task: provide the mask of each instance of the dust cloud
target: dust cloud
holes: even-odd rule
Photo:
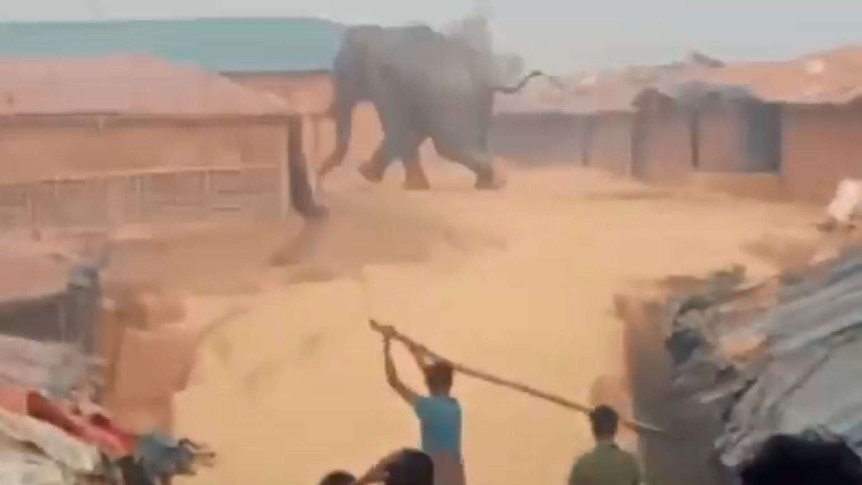
[[[745,264],[753,274],[770,270],[769,264],[743,247],[776,231],[806,233],[808,217],[795,207],[657,190],[586,170],[567,168],[510,170],[507,190],[492,193],[474,192],[471,177],[455,165],[426,164],[434,190],[415,194],[400,190],[401,175],[395,168],[382,186],[368,187],[346,168],[327,179],[325,200],[333,215],[327,223],[313,228],[246,229],[183,249],[162,248],[165,278],[175,271],[189,293],[189,318],[203,320],[232,306],[245,308],[239,317],[212,331],[200,352],[191,387],[176,398],[178,432],[207,442],[220,452],[218,468],[180,483],[281,485],[315,483],[324,472],[337,467],[360,472],[376,458],[397,447],[416,444],[419,435],[411,412],[388,390],[384,382],[379,338],[367,328],[368,316],[393,324],[446,356],[578,401],[612,400],[625,407],[621,324],[613,315],[613,295],[627,283],[674,274],[701,274],[726,264]],[[462,377],[455,385],[465,411],[465,461],[470,483],[562,483],[575,454],[591,446],[585,418],[570,411]],[[405,379],[419,386],[419,376],[403,352],[398,357]],[[282,242],[304,236],[304,243],[287,247]],[[282,266],[270,266],[274,253],[280,254]]]

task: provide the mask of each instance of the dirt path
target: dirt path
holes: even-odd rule
[[[745,264],[755,271],[766,271],[765,264],[742,252],[740,246],[775,231],[808,234],[810,217],[793,208],[714,197],[673,197],[591,172],[554,169],[510,174],[510,187],[499,193],[474,193],[464,174],[432,173],[432,182],[443,187],[423,194],[401,192],[396,175],[387,186],[368,189],[347,176],[328,187],[334,219],[319,239],[311,265],[326,274],[345,274],[329,280],[281,287],[243,298],[255,307],[251,313],[218,332],[200,355],[197,385],[178,398],[180,430],[215,445],[222,457],[218,470],[194,479],[194,483],[217,485],[313,484],[328,469],[339,467],[359,471],[384,452],[418,440],[413,415],[384,386],[379,340],[366,327],[367,312],[398,325],[435,349],[463,361],[583,401],[596,377],[619,372],[620,326],[611,313],[612,296],[626,282],[674,273],[701,273],[732,262]],[[475,484],[563,483],[574,454],[591,445],[583,417],[487,385],[463,379],[455,385],[465,408],[465,450],[469,480]],[[405,355],[400,356],[404,374],[412,383],[421,382]],[[227,301],[201,298],[199,306],[228,305]]]

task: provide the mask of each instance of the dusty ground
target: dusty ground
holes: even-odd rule
[[[753,272],[769,271],[765,262],[741,249],[749,242],[784,236],[809,237],[812,215],[798,208],[702,195],[671,195],[591,172],[557,168],[509,174],[509,187],[500,193],[475,193],[468,176],[456,169],[428,170],[436,189],[429,193],[404,193],[394,170],[385,186],[370,188],[359,182],[348,168],[327,184],[327,200],[334,217],[316,238],[315,248],[302,267],[271,272],[255,292],[231,297],[195,297],[192,312],[208,313],[232,304],[250,304],[251,312],[214,333],[201,353],[193,387],[178,398],[179,430],[211,443],[220,453],[220,467],[193,480],[194,484],[255,485],[310,484],[336,466],[359,472],[387,450],[417,443],[415,418],[384,385],[379,340],[365,324],[369,315],[391,322],[447,356],[575,399],[586,400],[595,378],[620,373],[620,325],[611,314],[612,295],[627,282],[678,273],[702,273],[730,263],[747,264]],[[576,414],[465,378],[455,384],[465,410],[465,451],[469,481],[476,484],[562,483],[575,454],[591,445],[585,419]],[[266,260],[260,237],[220,253],[220,258],[234,260],[251,247],[257,265]],[[403,375],[418,385],[419,377],[402,354]]]

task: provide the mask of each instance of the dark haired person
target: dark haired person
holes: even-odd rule
[[[355,485],[357,478],[351,473],[341,470],[336,470],[326,474],[320,481],[318,485]]]
[[[743,485],[862,485],[862,460],[843,443],[827,441],[815,441],[799,437],[783,435],[775,435],[766,440],[756,455],[742,467],[740,475]]]
[[[331,472],[324,476],[318,485],[369,485],[373,484],[394,485],[434,485],[434,470],[431,458],[426,454],[420,451],[412,449],[402,449],[388,455],[379,461],[364,474],[358,478],[346,471],[338,470]]]
[[[420,422],[421,442],[421,450],[432,458],[434,469],[434,485],[464,485],[465,477],[461,449],[462,414],[459,402],[451,396],[453,381],[453,369],[448,363],[430,360],[426,352],[420,347],[407,345],[423,373],[428,391],[428,396],[421,395],[404,383],[398,375],[391,353],[391,345],[394,332],[390,327],[382,327],[384,358],[387,381],[394,391],[413,408]]]
[[[614,409],[604,404],[595,408],[589,415],[593,434],[596,442],[595,448],[579,458],[573,467],[569,478],[568,485],[639,485],[641,481],[640,472],[636,461],[633,455],[619,448],[615,441],[619,420],[618,415]]]

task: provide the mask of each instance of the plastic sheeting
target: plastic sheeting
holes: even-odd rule
[[[76,485],[75,479],[63,471],[61,467],[49,459],[38,454],[21,449],[0,449],[0,483],[7,485]]]
[[[674,370],[677,384],[704,402],[725,408],[724,429],[715,444],[721,459],[727,466],[736,466],[746,459],[765,438],[776,433],[816,435],[826,439],[839,438],[862,457],[862,388],[859,384],[862,368],[862,255],[846,254],[840,258],[810,269],[807,276],[779,285],[772,295],[773,304],[764,311],[752,303],[754,296],[745,293],[722,299],[699,294],[698,299],[711,304],[694,306],[682,302],[672,316],[673,327],[667,342],[669,351],[676,356]],[[729,352],[727,346],[740,341],[754,342],[744,352]]]
[[[0,482],[4,485],[74,485],[80,477],[98,474],[101,463],[99,452],[93,447],[81,442],[70,436],[58,428],[26,416],[0,410]]]
[[[0,335],[0,384],[10,384],[40,390],[54,394],[63,395],[80,381],[87,372],[87,360],[73,345],[53,342],[41,342],[19,337]]]

